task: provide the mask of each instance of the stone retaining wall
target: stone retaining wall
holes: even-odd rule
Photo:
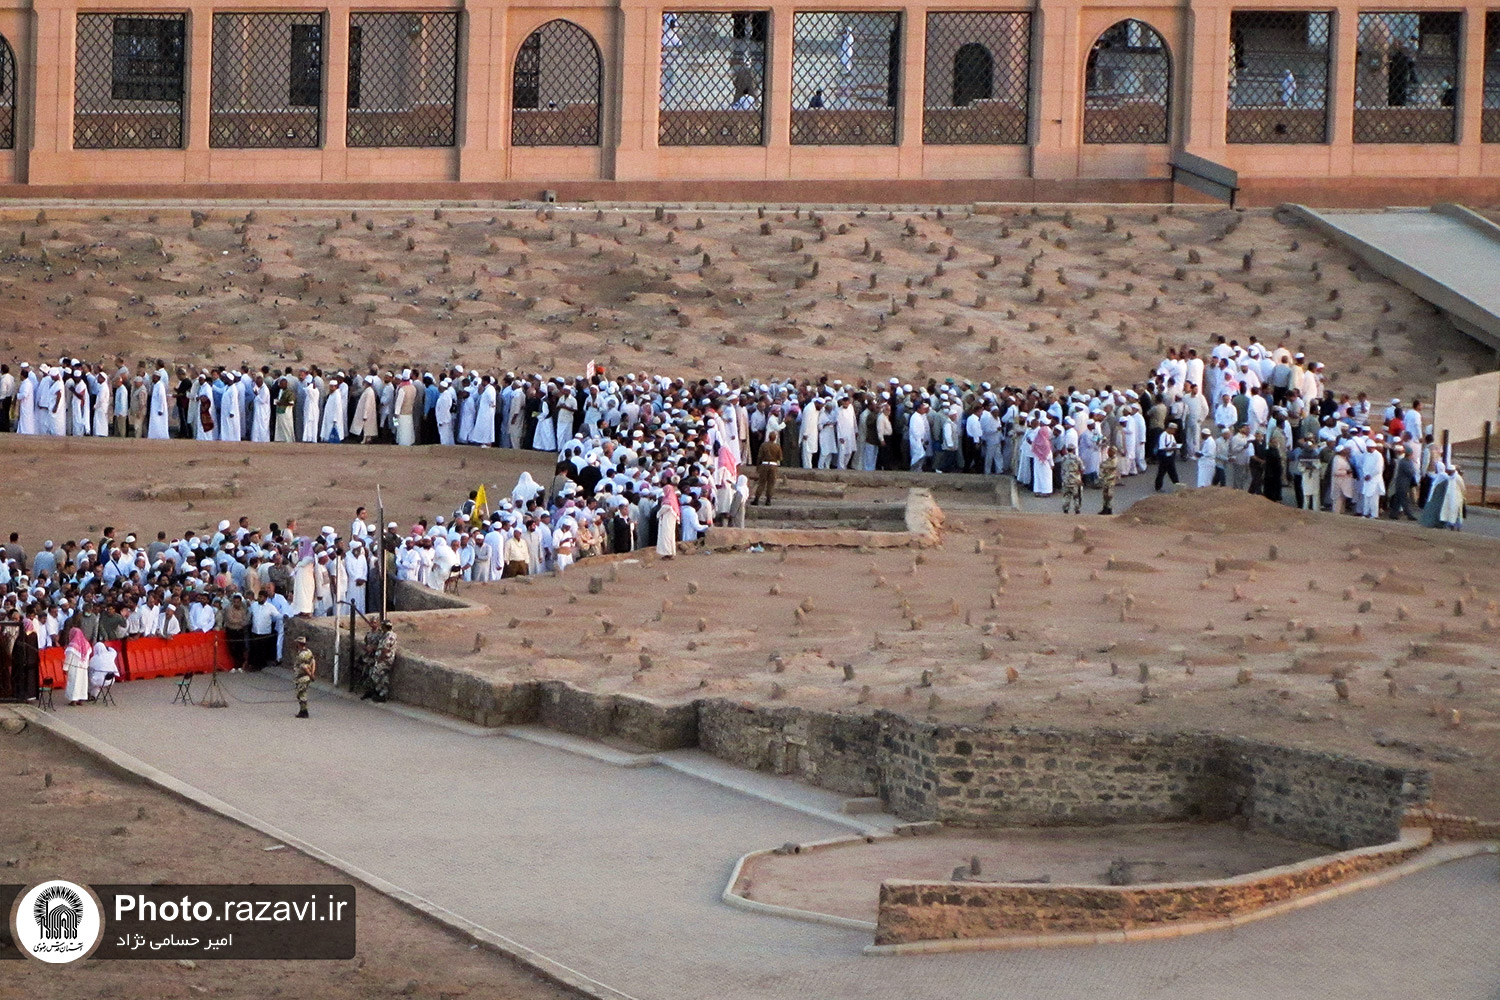
[[[1426,833],[1375,847],[1341,853],[1227,879],[1126,887],[891,880],[881,885],[875,944],[886,945],[937,940],[1000,938],[1037,934],[1114,932],[1164,924],[1223,920],[1254,911],[1405,861],[1428,844]]]
[[[1406,809],[1427,799],[1429,775],[1365,760],[1204,733],[1135,733],[1104,730],[1072,731],[941,725],[882,711],[878,762],[881,795],[900,817],[975,826],[1217,820],[1239,815],[1276,834],[1339,849],[1385,843],[1398,837]]]
[[[1062,825],[1245,818],[1259,828],[1339,850],[1395,840],[1406,810],[1427,800],[1428,774],[1352,758],[1203,733],[1152,734],[1100,730],[1066,731],[934,724],[887,711],[868,715],[712,698],[672,704],[626,695],[589,692],[564,681],[506,681],[403,651],[398,656],[391,687],[395,700],[487,726],[537,723],[588,738],[623,741],[653,751],[696,746],[737,766],[794,777],[851,796],[880,796],[900,818],[973,826]],[[483,605],[403,583],[393,587],[397,621],[416,608],[431,614],[479,614]],[[286,639],[305,634],[319,659],[322,677],[331,679],[332,629],[330,619],[290,619]],[[914,490],[915,517],[933,523]]]

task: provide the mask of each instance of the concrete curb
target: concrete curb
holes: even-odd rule
[[[936,954],[972,951],[991,951],[1122,943],[1178,937],[1228,930],[1311,906],[1355,892],[1387,884],[1405,876],[1457,860],[1480,855],[1500,853],[1500,845],[1486,842],[1466,842],[1430,847],[1410,861],[1248,913],[1219,920],[1190,922],[1114,931],[1058,934],[1021,935],[1012,937],[912,942],[903,944],[864,946],[863,954],[877,956]]]
[[[762,849],[744,854],[736,861],[720,900],[732,907],[755,913],[874,934],[878,927],[874,922],[752,900],[740,895],[735,891],[747,862],[774,853],[775,849]],[[875,839],[887,839],[895,834],[887,834],[880,837],[864,836],[833,838],[799,845],[803,851],[849,844],[863,844]]]
[[[654,759],[656,763],[690,777],[753,798],[838,826],[853,830],[861,836],[882,837],[886,835],[885,831],[861,822],[850,815],[826,812],[788,798],[765,791],[744,783],[737,782],[720,775],[700,770],[687,763],[658,754]]]
[[[476,923],[296,837],[182,781],[34,707],[25,705],[13,706],[31,721],[117,768],[130,772],[162,789],[270,837],[339,870],[383,895],[495,950],[547,980],[592,1000],[637,1000],[632,996],[617,990],[494,931]]]

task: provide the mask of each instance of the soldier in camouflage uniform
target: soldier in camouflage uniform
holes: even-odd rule
[[[1061,467],[1063,500],[1063,513],[1082,514],[1082,464],[1075,447],[1069,445],[1063,457]]]
[[[1102,508],[1099,514],[1108,515],[1113,514],[1112,507],[1115,487],[1118,480],[1118,460],[1115,446],[1110,446],[1106,450],[1100,465],[1098,478],[1102,491]]]
[[[394,667],[397,650],[397,638],[394,633],[392,623],[388,620],[381,623],[379,636],[369,677],[370,695],[375,702],[383,702],[388,701],[391,673]]]
[[[308,690],[316,674],[316,661],[313,654],[307,647],[305,637],[300,636],[296,637],[296,650],[294,664],[294,688],[299,708],[296,718],[309,718],[308,705]]]
[[[362,699],[371,699],[374,693],[373,678],[377,653],[382,633],[377,629],[370,629],[363,637],[356,662],[357,673],[356,682],[363,687]]]

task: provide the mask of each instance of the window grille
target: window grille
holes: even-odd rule
[[[1231,16],[1231,38],[1228,63],[1227,143],[1322,143],[1327,141],[1327,85],[1329,73],[1331,14],[1327,12],[1285,11],[1234,11]]]
[[[4,37],[0,35],[0,148],[11,149],[15,146],[15,132],[14,127],[16,87],[16,64],[13,49]]]
[[[601,142],[602,60],[597,45],[587,31],[572,22],[560,19],[547,22],[527,36],[518,50],[513,73],[512,146],[595,146]]]
[[[457,128],[458,14],[450,12],[352,13],[349,34],[347,145],[351,147],[446,147],[455,145]]]
[[[1024,144],[1028,141],[1031,15],[1023,12],[928,13],[926,40],[923,141],[928,144]]]
[[[1085,70],[1085,97],[1083,121],[1083,140],[1090,144],[1142,143],[1162,144],[1169,141],[1171,74],[1170,55],[1160,34],[1147,23],[1131,19],[1116,23],[1101,34],[1088,55]]]
[[[74,148],[181,148],[183,135],[182,116],[184,88],[185,16],[181,14],[78,14],[75,60]]]
[[[1353,133],[1355,143],[1452,143],[1457,139],[1458,67],[1461,15],[1453,12],[1386,12],[1359,14]]]
[[[1487,13],[1486,23],[1481,139],[1484,143],[1500,143],[1500,12],[1492,11]]]
[[[794,18],[792,101],[790,142],[795,145],[834,145],[895,144],[899,89],[900,15],[893,12],[852,12],[795,13]]]
[[[214,14],[210,146],[218,148],[313,148],[320,143],[323,48],[323,27],[320,13]]]
[[[765,59],[768,17],[764,11],[722,12],[693,12],[665,12],[662,17],[661,50],[661,79],[657,138],[661,146],[715,146],[760,145],[763,139]]]

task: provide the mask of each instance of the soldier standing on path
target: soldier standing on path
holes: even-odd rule
[[[316,674],[316,659],[307,646],[305,636],[298,636],[295,641],[296,647],[294,670],[294,687],[299,708],[296,718],[309,718],[308,705],[308,690]]]
[[[370,695],[375,702],[384,702],[388,700],[391,674],[394,668],[397,651],[397,638],[393,630],[393,623],[387,619],[381,623],[379,636],[369,677]]]
[[[1099,473],[1099,481],[1102,491],[1102,504],[1101,515],[1111,515],[1114,492],[1118,479],[1118,461],[1115,446],[1110,446],[1105,450],[1105,455],[1101,462]]]
[[[1070,445],[1066,448],[1062,462],[1063,513],[1082,514],[1082,464],[1075,447]]]

